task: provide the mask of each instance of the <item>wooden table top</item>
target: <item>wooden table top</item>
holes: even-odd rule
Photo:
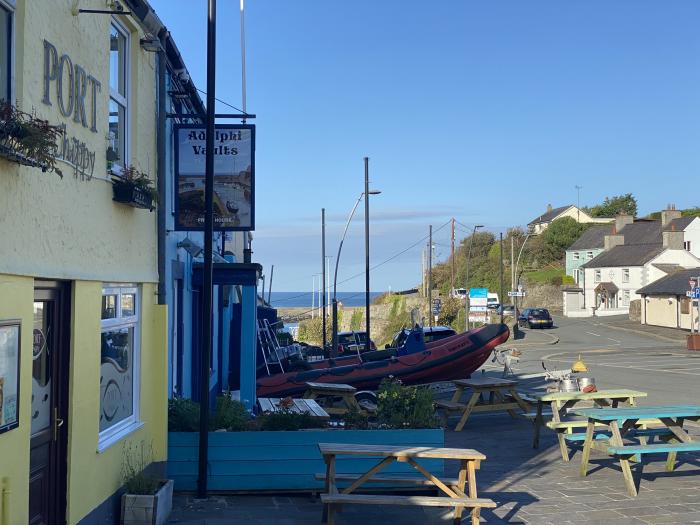
[[[314,400],[306,399],[293,399],[293,405],[289,407],[289,411],[297,413],[308,413],[310,416],[318,418],[329,419],[330,415]],[[258,398],[258,404],[263,412],[280,412],[282,409],[280,405],[281,398]]]
[[[700,405],[665,405],[663,406],[629,407],[619,408],[591,409],[578,409],[573,411],[576,415],[601,421],[640,419],[654,418],[656,419],[665,418],[700,418]]]
[[[485,455],[473,449],[399,446],[385,445],[373,445],[330,443],[319,443],[318,446],[322,455],[355,455],[385,457],[396,457],[454,459],[481,460],[487,459]]]
[[[575,392],[558,392],[539,394],[531,394],[531,397],[543,402],[558,401],[580,400],[617,399],[644,397],[648,396],[646,392],[624,389],[610,389],[608,390],[599,390],[595,392],[584,393],[579,391]]]
[[[307,382],[306,385],[311,389],[318,391],[334,391],[352,393],[356,392],[356,388],[350,385],[346,384],[329,383]]]
[[[518,382],[514,380],[486,377],[479,377],[481,378],[462,379],[452,380],[452,383],[457,386],[466,387],[476,387],[480,388],[491,387],[508,387],[517,386]]]

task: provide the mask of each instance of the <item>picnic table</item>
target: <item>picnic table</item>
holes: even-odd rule
[[[578,409],[574,411],[577,415],[588,418],[580,470],[581,477],[587,475],[589,456],[592,448],[602,448],[608,455],[619,459],[624,481],[631,496],[637,496],[637,489],[631,472],[630,461],[633,457],[653,453],[667,453],[666,471],[673,472],[677,452],[700,451],[700,441],[694,441],[683,427],[685,421],[700,421],[700,405],[673,405],[665,406],[611,408],[602,410],[594,409]],[[658,419],[661,428],[641,430],[635,427],[641,419]],[[601,425],[607,428],[606,432],[596,431],[596,425]],[[647,441],[655,438],[661,442],[652,444]],[[624,443],[630,439],[636,439],[639,443]]]
[[[286,409],[292,412],[299,413],[308,413],[312,418],[326,419],[330,418],[329,414],[314,400],[304,399],[292,399],[292,404]],[[258,403],[262,412],[276,413],[284,410],[284,403],[280,404],[283,399],[277,398],[258,398]]]
[[[460,524],[463,508],[471,508],[471,525],[479,525],[480,508],[495,508],[496,504],[491,499],[477,498],[476,471],[486,456],[475,450],[467,449],[378,445],[343,444],[335,443],[318,443],[326,465],[325,482],[325,493],[321,494],[321,499],[324,505],[323,521],[333,525],[334,511],[341,504],[407,505],[447,507],[454,507],[454,524]],[[442,492],[444,496],[409,496],[377,493],[369,494],[356,494],[356,490],[368,482],[386,483],[398,481],[396,477],[377,476],[378,472],[395,461],[406,463],[425,476],[414,481],[420,485],[434,486]],[[363,474],[356,476],[342,476],[342,480],[353,481],[349,486],[339,491],[337,487],[338,476],[335,471],[336,457],[345,455],[381,458],[381,460]],[[428,458],[457,460],[461,463],[457,479],[439,479],[416,460],[421,458]],[[411,479],[403,477],[403,482]],[[385,520],[391,521],[388,515]]]
[[[476,412],[497,411],[506,410],[513,418],[517,417],[516,408],[525,412],[530,411],[530,407],[515,390],[519,382],[513,380],[485,377],[471,379],[458,379],[452,381],[456,389],[450,401],[437,400],[436,406],[445,412],[445,424],[450,412],[461,412],[461,417],[454,430],[461,431],[472,413]],[[473,392],[467,403],[460,401],[466,388]]]
[[[321,400],[324,404],[324,409],[330,414],[344,414],[351,410],[355,410],[361,413],[365,412],[359,405],[355,397],[356,388],[350,385],[335,383],[329,383],[307,382],[307,389],[303,396],[305,399],[314,400]],[[333,400],[339,398],[344,406],[341,407],[333,406]]]
[[[562,457],[565,462],[569,461],[567,442],[581,441],[584,437],[583,432],[574,433],[575,429],[582,429],[586,427],[586,421],[577,421],[567,418],[568,410],[583,402],[591,402],[598,407],[610,407],[617,408],[621,402],[634,406],[637,398],[646,397],[647,393],[639,391],[624,389],[608,389],[588,393],[580,392],[557,392],[541,394],[532,394],[528,396],[537,402],[537,409],[534,419],[534,431],[533,448],[538,448],[541,428],[545,426],[556,431]],[[545,421],[544,417],[545,413],[544,407],[548,403],[551,409],[551,421]]]

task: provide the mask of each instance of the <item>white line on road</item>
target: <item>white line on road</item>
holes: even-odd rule
[[[621,341],[613,338],[607,337],[607,339],[619,344],[621,343]]]
[[[588,334],[598,337],[602,337],[600,336],[602,335],[591,332],[586,332],[584,333]]]

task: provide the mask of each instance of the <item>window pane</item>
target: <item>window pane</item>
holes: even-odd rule
[[[125,67],[126,61],[126,39],[124,35],[115,28],[117,27],[112,26],[110,37],[110,88],[124,96],[126,95]]]
[[[49,349],[48,329],[49,321],[44,302],[34,302],[34,317],[32,359],[32,397],[31,404],[32,408],[31,427],[32,435],[49,427],[51,420],[51,409],[52,405],[51,392],[50,347]]]
[[[121,317],[129,317],[135,315],[135,294],[121,294]]]
[[[100,413],[99,428],[100,432],[107,429],[129,417],[133,414],[133,361],[134,327],[128,327],[103,332],[101,339],[100,401]]]
[[[10,44],[11,32],[11,14],[5,9],[0,6],[0,100],[10,100],[10,52],[11,48]]]
[[[117,317],[117,312],[116,308],[117,302],[117,295],[102,295],[102,312],[101,319],[112,319]]]
[[[121,166],[125,166],[124,154],[125,150],[125,108],[114,100],[110,98],[109,113],[109,145],[113,151],[114,157],[113,162]]]

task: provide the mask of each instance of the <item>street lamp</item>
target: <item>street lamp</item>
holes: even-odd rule
[[[528,232],[519,251],[518,256],[516,260],[514,269],[515,281],[513,284],[514,289],[512,290],[515,292],[519,283],[518,267],[520,258],[527,241],[533,234],[530,232]],[[517,311],[517,299],[518,299],[515,295],[513,298],[515,314]]]
[[[472,234],[470,237],[470,241],[467,261],[466,272],[466,290],[465,305],[465,309],[466,331],[469,331],[470,326],[469,319],[470,296],[469,291],[469,269],[470,259],[473,241],[477,229],[485,227],[482,225],[474,225]]]
[[[333,288],[332,311],[333,320],[332,321],[332,346],[331,357],[333,358],[337,356],[337,349],[338,343],[337,339],[338,329],[337,306],[337,299],[336,295],[337,289],[337,276],[340,257],[343,244],[347,231],[358,206],[365,195],[363,191],[359,196],[354,205],[346,223],[344,229],[339,245],[335,264]],[[379,190],[372,190],[367,193],[370,195],[377,195],[382,192]],[[369,340],[369,332],[367,336]]]

